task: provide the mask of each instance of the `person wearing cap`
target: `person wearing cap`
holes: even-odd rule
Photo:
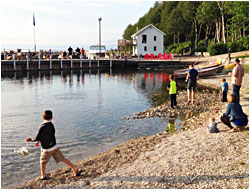
[[[236,65],[233,70],[231,74],[231,71],[229,74],[232,78],[232,93],[237,97],[237,101],[239,104],[240,100],[240,90],[242,82],[242,81],[244,74],[244,68],[241,66],[240,61],[237,57],[234,62],[235,62]]]

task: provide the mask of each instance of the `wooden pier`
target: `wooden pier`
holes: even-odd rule
[[[42,59],[35,60],[31,60],[28,59],[24,60],[1,60],[1,71],[25,71],[54,70],[58,70],[81,69],[89,69],[110,68],[117,69],[130,68],[136,68],[141,67],[139,68],[155,67],[182,68],[186,67],[191,63],[186,62],[174,61],[166,60],[168,61],[162,60],[154,60],[132,59],[103,59],[98,60],[82,59],[58,59],[40,60]]]

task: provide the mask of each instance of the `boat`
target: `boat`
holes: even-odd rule
[[[219,72],[223,72],[221,71],[224,69],[224,65],[214,65],[210,66],[201,68],[197,68],[197,70],[199,74],[200,77],[208,76],[213,75]],[[178,70],[174,72],[174,77],[177,79],[182,79],[186,78],[187,74],[189,70],[190,69],[180,69],[182,70]]]
[[[86,51],[86,56],[91,59],[97,59],[100,54],[100,57],[105,57],[106,49],[104,45],[101,46],[97,45],[92,45],[88,48],[90,49]],[[101,55],[100,52],[100,48],[101,50]]]
[[[230,69],[234,68],[235,64],[236,63],[230,63],[232,64],[225,65],[224,68],[226,69]]]

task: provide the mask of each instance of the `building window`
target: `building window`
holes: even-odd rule
[[[154,36],[154,40],[155,42],[157,38],[155,37],[157,36]]]
[[[144,51],[147,51],[147,46],[144,46]]]
[[[147,35],[142,35],[142,43],[147,43]]]
[[[157,48],[155,47],[157,46],[154,46],[154,50],[155,52]]]

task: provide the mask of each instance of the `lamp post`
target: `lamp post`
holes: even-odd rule
[[[101,24],[102,18],[100,18],[98,19],[99,23],[99,58],[101,55]]]

